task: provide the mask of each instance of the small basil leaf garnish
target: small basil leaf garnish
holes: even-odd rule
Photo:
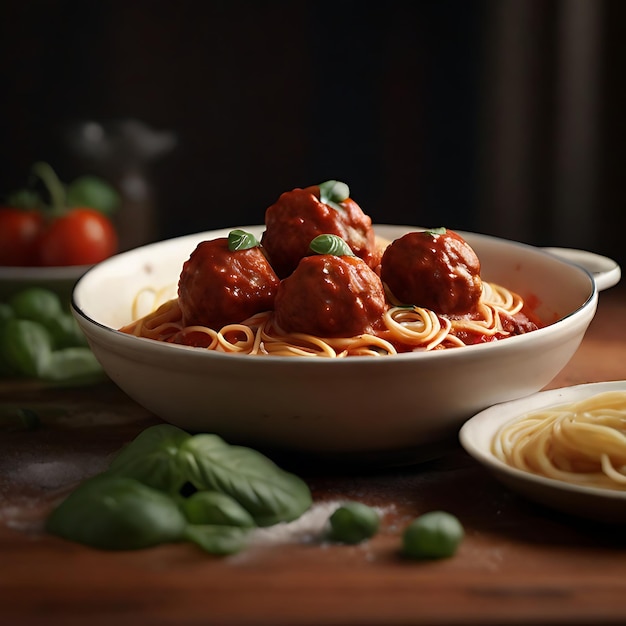
[[[342,210],[342,208],[339,204],[349,198],[350,191],[348,185],[342,182],[334,180],[329,180],[319,185],[320,193],[320,201],[338,210]]]
[[[318,254],[329,254],[337,256],[355,256],[348,244],[339,236],[331,234],[324,234],[316,237],[311,241],[310,246],[312,251]]]
[[[244,250],[259,246],[259,242],[254,235],[245,231],[238,229],[229,232],[228,238],[228,249],[231,251],[237,251]]]
[[[428,229],[424,232],[431,234],[436,235],[442,235],[446,233],[447,229],[444,227],[439,227],[437,228]]]

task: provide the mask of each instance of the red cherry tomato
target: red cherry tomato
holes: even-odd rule
[[[40,265],[48,266],[87,265],[97,263],[114,254],[117,250],[118,241],[116,232],[112,223],[105,215],[98,211],[88,208],[72,208],[68,213],[53,220],[44,232],[39,243],[39,251]]]
[[[0,265],[7,266],[30,266],[38,264],[38,258],[37,249],[38,241],[44,225],[44,217],[39,211],[6,207],[0,207]]]

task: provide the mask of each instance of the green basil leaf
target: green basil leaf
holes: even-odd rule
[[[343,210],[339,203],[343,202],[349,198],[350,192],[348,185],[342,182],[334,180],[329,180],[319,185],[320,193],[320,201],[338,210]]]
[[[216,555],[227,555],[237,553],[245,547],[248,534],[248,530],[237,527],[206,525],[188,525],[185,531],[185,539],[195,544],[207,552]]]
[[[180,452],[186,466],[185,472],[190,482],[199,490],[213,490],[227,494],[239,502],[252,516],[259,526],[266,526],[285,521],[291,521],[297,518],[312,505],[312,497],[307,484],[297,476],[281,469],[267,457],[255,450],[246,447],[228,445],[216,435],[198,434],[183,442],[180,448]]]
[[[39,377],[45,380],[60,382],[66,382],[71,381],[75,382],[96,380],[104,376],[104,372],[100,364],[90,349],[86,347],[69,347],[64,349],[55,350],[50,353],[50,358],[45,361],[40,368],[39,373]]]
[[[38,322],[44,325],[64,314],[60,298],[57,294],[47,289],[39,287],[32,287],[18,292],[10,298],[9,303],[14,311],[17,318],[30,320]]]
[[[259,246],[259,242],[254,235],[243,230],[235,229],[228,234],[228,249],[231,251],[237,251],[244,250]]]
[[[378,512],[373,508],[359,502],[346,502],[334,511],[329,519],[330,527],[330,538],[335,541],[351,544],[356,544],[370,538],[375,535],[378,531],[380,523],[380,518]]]
[[[12,307],[8,303],[0,302],[0,325],[9,320],[15,318],[15,314]]]
[[[421,559],[447,558],[453,556],[457,550],[464,537],[464,528],[457,517],[444,511],[430,511],[413,520],[404,531],[402,537],[402,545],[404,554],[410,558]]]
[[[19,189],[9,194],[6,200],[6,205],[10,207],[28,210],[32,209],[41,210],[44,206],[44,202],[40,194],[34,190],[28,189]]]
[[[85,336],[80,329],[76,320],[70,313],[63,313],[58,316],[50,319],[45,322],[42,322],[49,332],[53,341],[55,349],[74,347],[87,347],[88,344]]]
[[[173,493],[178,492],[186,481],[185,475],[178,458],[180,445],[192,437],[188,433],[174,426],[167,424],[160,424],[146,429],[117,454],[110,465],[109,472],[119,476],[130,477],[152,487]]]
[[[317,236],[311,241],[310,246],[312,251],[318,254],[329,254],[337,256],[355,256],[348,244],[339,236],[332,234],[323,234]]]
[[[436,235],[442,235],[446,233],[447,229],[444,227],[439,227],[437,228],[428,229],[424,232],[431,234]]]
[[[18,292],[10,298],[9,304],[17,318],[31,320],[42,324],[49,331],[53,341],[54,348],[81,346],[86,346],[87,342],[75,319],[68,311],[64,310],[61,300],[55,292],[41,287],[31,287]]]
[[[187,527],[186,519],[172,498],[166,494],[143,484],[131,478],[104,474],[83,483],[62,502],[47,519],[46,531],[65,539],[105,550],[128,550],[144,548],[164,543],[182,541]]]
[[[198,491],[184,500],[181,505],[182,510],[189,522],[193,524],[229,526],[236,526],[246,528],[257,526],[252,517],[236,500],[226,494],[214,491]]]
[[[3,344],[4,328],[8,321],[16,318],[13,310],[7,303],[0,303],[0,376],[5,375],[10,375],[16,373],[13,367],[8,363],[4,354]]]
[[[2,354],[1,361],[13,371],[21,375],[36,378],[47,369],[52,352],[52,341],[50,335],[44,326],[35,321],[18,319],[8,319],[0,328],[0,350]]]
[[[104,180],[96,176],[90,175],[85,175],[77,178],[68,185],[66,201],[69,207],[87,207],[95,209],[107,214],[113,213],[120,206],[120,197],[116,190]]]

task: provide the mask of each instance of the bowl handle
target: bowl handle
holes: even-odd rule
[[[592,274],[598,290],[602,291],[614,286],[620,281],[621,275],[621,269],[618,263],[612,259],[590,252],[576,249],[555,247],[542,248],[547,252],[569,262],[573,263],[582,267]]]

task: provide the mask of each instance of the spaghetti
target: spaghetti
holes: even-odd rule
[[[240,323],[227,325],[218,329],[195,325],[185,325],[178,300],[173,298],[159,305],[157,300],[158,294],[154,293],[155,302],[154,311],[119,329],[126,333],[155,340],[195,346],[219,352],[255,355],[340,357],[393,355],[402,352],[439,350],[501,339],[521,332],[516,316],[523,314],[524,301],[520,296],[499,285],[483,282],[483,290],[477,311],[470,316],[448,317],[424,308],[403,306],[390,301],[382,320],[381,329],[374,333],[342,338],[325,338],[303,333],[285,333],[277,324],[272,311],[258,313]],[[145,300],[146,291],[136,297]]]
[[[492,443],[492,451],[495,456],[512,467],[546,477],[580,485],[626,491],[626,391],[612,391],[598,394],[576,403],[554,407],[530,414],[503,427],[496,435]]]

